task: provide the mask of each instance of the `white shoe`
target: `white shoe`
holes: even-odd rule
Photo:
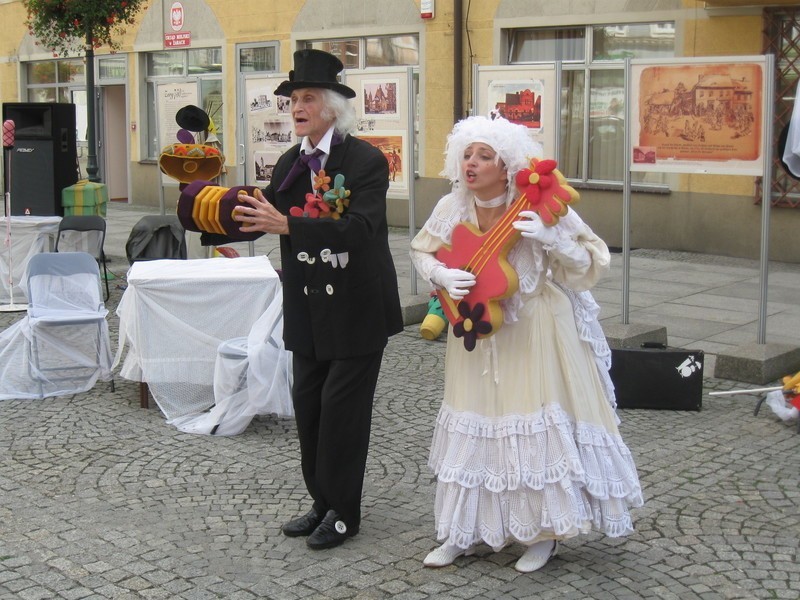
[[[463,555],[468,556],[475,554],[475,546],[464,549],[457,546],[449,542],[447,542],[430,552],[423,561],[424,566],[429,567],[444,567],[452,564],[456,558]]]
[[[558,553],[559,545],[557,540],[547,540],[531,545],[518,560],[515,565],[515,569],[519,572],[526,573],[534,572],[546,565],[548,561]]]

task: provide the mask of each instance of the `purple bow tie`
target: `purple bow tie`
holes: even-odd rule
[[[309,167],[314,173],[318,173],[321,168],[321,164],[320,157],[326,153],[317,148],[310,154],[306,154],[302,152],[300,154],[293,164],[290,170],[278,189],[278,191],[283,191],[289,188],[301,174],[308,173]],[[338,133],[334,133],[331,140],[331,148],[336,145],[342,142],[343,138]]]
[[[308,173],[309,168],[317,174],[321,167],[320,157],[325,153],[319,149],[315,149],[313,153],[309,154],[301,153],[295,161],[286,177],[277,191],[283,191],[289,188],[302,173]]]

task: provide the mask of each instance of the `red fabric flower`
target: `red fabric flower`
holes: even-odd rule
[[[541,218],[544,223],[549,226],[555,225],[560,217],[566,214],[568,204],[577,201],[579,197],[577,191],[569,185],[561,173],[556,169],[557,163],[551,159],[541,160],[534,158],[530,161],[531,169],[523,169],[518,172],[515,179],[518,189],[525,194],[531,207]]]
[[[330,208],[320,197],[310,193],[306,193],[306,202],[303,208],[297,207],[291,207],[289,213],[293,216],[297,216],[313,218],[317,218],[329,216]]]

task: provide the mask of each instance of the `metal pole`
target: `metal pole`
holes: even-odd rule
[[[95,130],[95,78],[93,37],[91,28],[87,18],[86,33],[86,46],[85,50],[86,68],[87,121],[87,143],[88,147],[87,168],[87,173],[89,181],[94,182],[99,182],[97,156],[97,146]]]
[[[763,102],[765,109],[762,134],[762,144],[764,159],[764,168],[762,192],[762,212],[760,254],[760,284],[759,317],[757,344],[766,344],[766,327],[769,261],[769,241],[772,175],[772,131],[774,115],[774,55],[767,53],[764,76],[765,86]]]
[[[415,137],[416,103],[414,86],[413,67],[407,67],[408,109],[408,121],[407,126],[409,143],[407,147],[408,157],[407,161],[409,169],[409,197],[408,201],[409,221],[409,242],[413,239],[416,233],[415,222],[415,191],[417,174],[415,161],[414,150],[416,144]],[[412,295],[417,295],[417,274],[413,263],[411,263],[410,272],[410,290]]]
[[[624,81],[625,99],[624,114],[625,118],[624,123],[625,140],[624,147],[625,154],[623,176],[623,205],[622,226],[623,274],[622,297],[622,324],[629,325],[629,299],[630,277],[630,249],[631,245],[630,236],[631,206],[631,176],[630,169],[631,149],[630,131],[632,130],[630,121],[631,117],[630,76],[631,58],[625,59]]]

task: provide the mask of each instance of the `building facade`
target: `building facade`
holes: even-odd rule
[[[280,115],[283,110],[268,87],[289,71],[294,50],[313,46],[339,55],[345,65],[344,80],[361,93],[359,132],[384,145],[397,179],[390,186],[390,222],[396,226],[420,225],[449,185],[440,175],[446,137],[456,119],[479,112],[493,94],[498,94],[495,110],[514,110],[515,119],[533,119],[551,138],[545,149],[557,155],[560,169],[581,194],[580,213],[611,246],[622,245],[625,120],[630,91],[625,82],[625,59],[685,60],[699,58],[774,55],[773,97],[765,100],[774,110],[773,123],[747,123],[753,91],[730,77],[712,76],[647,98],[663,114],[647,124],[682,143],[704,144],[725,132],[749,136],[747,128],[770,127],[772,134],[770,258],[781,261],[800,262],[800,185],[781,165],[777,151],[779,135],[792,113],[800,63],[793,48],[800,45],[800,11],[794,2],[657,0],[645,3],[629,0],[589,0],[554,3],[535,0],[436,0],[422,10],[420,0],[240,0],[150,0],[120,40],[123,48],[113,55],[100,47],[95,58],[99,173],[113,199],[171,212],[178,198],[176,183],[165,180],[157,164],[161,148],[175,138],[174,111],[183,104],[197,104],[209,114],[225,160],[224,186],[268,179],[275,147],[293,142],[283,120],[258,115]],[[760,250],[762,178],[757,176],[666,172],[631,172],[631,245],[757,258]],[[25,25],[25,10],[21,1],[0,0],[0,102],[75,102],[77,109],[79,156],[85,169],[86,91],[84,58],[55,56],[30,36]],[[519,73],[543,64],[556,65],[558,93],[549,108],[533,90],[502,84],[480,85],[481,69],[489,67],[515,81]],[[647,161],[648,148],[637,148],[634,154]]]

